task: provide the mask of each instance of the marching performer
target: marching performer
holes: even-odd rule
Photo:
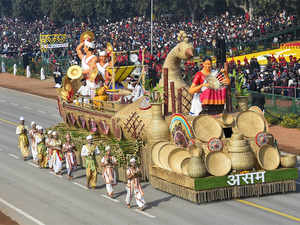
[[[58,136],[56,131],[54,131],[53,134],[53,138],[50,143],[50,144],[52,151],[52,163],[54,171],[57,174],[55,175],[59,175],[61,174],[62,164],[63,156],[61,151],[61,147],[62,145],[61,140],[58,139]]]
[[[33,120],[31,123],[31,128],[29,132],[29,136],[31,140],[31,149],[33,160],[36,164],[38,161],[37,145],[35,141],[35,136],[37,132],[36,125],[36,124]]]
[[[86,137],[88,143],[82,147],[81,156],[87,157],[86,158],[86,174],[87,182],[86,186],[89,188],[95,189],[97,181],[97,176],[96,159],[96,155],[100,154],[100,152],[97,146],[93,144],[92,137],[90,134],[87,138]]]
[[[135,199],[138,206],[141,211],[145,210],[144,209],[145,202],[144,199],[144,193],[141,187],[139,180],[140,173],[141,173],[139,168],[138,168],[136,164],[136,160],[133,158],[130,160],[130,164],[128,169],[127,170],[127,175],[128,181],[126,189],[127,190],[126,201],[125,199],[128,208],[131,208],[130,203],[132,199],[133,193],[135,194]]]
[[[105,151],[106,149],[106,155],[102,158],[101,163],[102,168],[103,166],[103,171],[102,175],[104,180],[106,184],[107,193],[109,197],[113,198],[113,186],[117,184],[116,176],[116,172],[114,168],[114,167],[117,163],[117,162],[114,156],[111,155],[111,150],[110,146],[106,146]]]
[[[66,142],[67,143],[63,144],[63,152],[65,156],[66,164],[68,179],[71,180],[73,176],[72,175],[72,170],[76,168],[77,162],[76,163],[75,148],[75,144],[71,142],[71,135],[68,133],[66,136]]]
[[[19,135],[18,140],[18,145],[22,154],[24,161],[28,159],[29,155],[29,142],[27,134],[27,129],[24,125],[25,122],[23,117],[20,117],[20,124],[17,126],[16,130],[16,134]]]
[[[52,130],[49,130],[47,133],[47,138],[46,136],[45,144],[47,149],[48,161],[48,166],[51,170],[53,168],[52,161],[53,161],[53,157],[52,150],[50,144],[52,140]]]
[[[38,159],[38,161],[40,168],[46,168],[47,166],[48,161],[46,145],[45,144],[45,139],[43,131],[43,127],[39,126],[37,126],[37,128],[38,132],[35,135],[35,141],[37,145]]]

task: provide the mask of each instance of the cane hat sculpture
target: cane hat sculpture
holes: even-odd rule
[[[80,66],[76,65],[72,65],[74,66],[69,67],[67,72],[67,76],[71,79],[74,80],[80,78],[82,74],[82,70]]]

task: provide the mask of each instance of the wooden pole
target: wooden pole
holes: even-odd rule
[[[145,48],[143,48],[142,53],[142,66],[143,64],[141,76],[142,76],[142,85],[145,90],[145,71],[144,62],[145,56],[144,58],[145,53],[144,55],[145,51]]]
[[[178,89],[178,94],[177,98],[179,99],[177,99],[178,105],[178,113],[182,113],[182,88]]]
[[[168,114],[168,96],[169,98],[168,93],[168,69],[166,68],[164,68],[163,71],[164,88],[164,116],[167,116]]]
[[[171,82],[170,83],[171,97],[172,108],[172,112],[173,114],[176,113],[176,103],[175,94],[175,90],[174,81],[173,81]]]
[[[112,89],[115,90],[115,76],[114,63],[115,63],[114,60],[114,53],[112,50]]]
[[[226,112],[231,113],[233,112],[232,105],[231,89],[231,85],[230,82],[226,89],[226,103],[225,101],[226,107]],[[229,76],[228,75],[228,65],[227,61],[224,65],[224,72],[225,78],[230,80]]]

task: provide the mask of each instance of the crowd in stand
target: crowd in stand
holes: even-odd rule
[[[177,22],[173,22],[166,18],[159,19],[154,21],[153,34],[153,52],[151,55],[150,28],[151,24],[149,20],[144,17],[139,17],[124,19],[122,21],[114,22],[107,21],[105,25],[96,23],[90,24],[81,23],[74,20],[64,25],[59,26],[50,21],[48,17],[32,22],[27,22],[17,18],[10,18],[6,17],[0,18],[0,32],[1,36],[0,49],[0,53],[13,52],[19,55],[29,54],[33,57],[41,55],[39,41],[40,34],[55,34],[64,33],[68,34],[69,49],[67,52],[73,62],[79,62],[75,50],[80,36],[83,31],[90,30],[95,33],[96,49],[105,49],[107,42],[111,43],[115,51],[126,51],[146,48],[145,59],[145,63],[149,65],[149,73],[152,73],[159,77],[162,71],[162,64],[168,53],[177,43],[177,35],[180,30],[184,30],[188,35],[194,46],[195,50],[195,56],[199,55],[201,48],[206,47],[216,49],[216,39],[223,39],[230,53],[233,47],[238,47],[259,39],[275,32],[281,31],[287,28],[298,24],[297,18],[293,15],[288,15],[284,10],[272,16],[261,16],[250,19],[248,14],[238,16],[232,15],[227,12],[223,15],[211,17],[205,15],[200,21],[192,23],[187,21]],[[187,75],[192,74],[199,69],[195,63],[186,62],[183,71]],[[297,68],[290,70],[281,66],[276,72],[278,76],[297,71]],[[289,35],[274,37],[274,42],[279,43],[289,41],[292,37]],[[128,56],[118,57],[118,62],[126,64],[128,60]],[[251,76],[260,77],[258,73],[251,70]],[[268,68],[273,74],[274,68]],[[55,53],[54,49],[51,53]]]
[[[263,88],[265,92],[270,93],[279,94],[292,97],[300,97],[300,89],[295,92],[294,88],[300,88],[300,59],[290,55],[288,61],[283,57],[279,57],[277,60],[273,55],[268,57],[267,58],[267,64],[263,67],[260,66],[256,58],[252,58],[249,62],[245,57],[243,64],[238,60],[236,64],[233,60],[229,64],[229,68],[231,73],[235,68],[240,74],[243,74],[245,78],[245,86],[247,86],[249,90],[253,91],[257,91]],[[234,88],[234,79],[231,84]]]

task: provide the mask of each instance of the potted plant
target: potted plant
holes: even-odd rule
[[[235,85],[235,96],[237,101],[237,105],[238,111],[244,111],[248,110],[248,101],[249,93],[247,88],[244,84],[245,80],[244,76],[239,74],[236,70],[233,70],[233,72],[232,76],[234,77]]]

